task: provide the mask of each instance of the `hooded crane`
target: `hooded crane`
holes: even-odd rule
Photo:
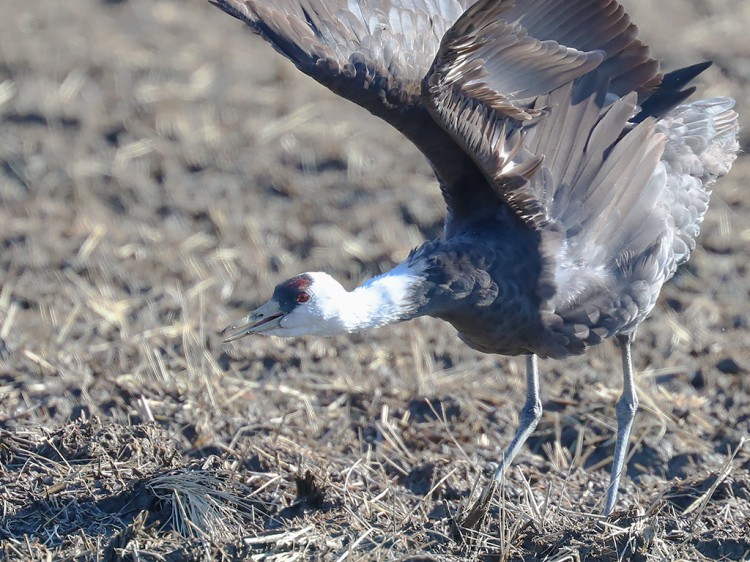
[[[664,74],[622,7],[613,0],[480,0],[472,5],[472,0],[214,0],[218,7],[243,21],[306,74],[394,126],[419,148],[431,162],[447,206],[443,236],[414,249],[403,263],[349,292],[325,272],[304,273],[277,286],[271,300],[223,332],[228,342],[249,334],[326,336],[364,330],[427,315],[450,322],[467,345],[485,353],[526,356],[527,393],[518,428],[489,483],[462,523],[473,528],[484,518],[493,491],[542,416],[537,357],[563,359],[614,336],[622,350],[623,392],[616,405],[617,437],[604,514],[609,515],[615,505],[637,403],[630,349],[637,328],[654,306],[662,286],[689,257],[708,205],[711,185],[729,171],[738,150],[736,113],[730,98],[715,98],[681,105],[694,90],[684,86],[711,64],[703,63]]]

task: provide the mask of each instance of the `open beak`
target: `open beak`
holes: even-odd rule
[[[281,319],[287,314],[280,309],[278,304],[275,300],[271,300],[258,308],[238,323],[227,327],[219,333],[224,337],[224,343],[231,342],[253,333],[263,333],[269,330],[279,327]]]

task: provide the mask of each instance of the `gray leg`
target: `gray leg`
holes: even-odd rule
[[[536,427],[542,415],[542,406],[539,388],[538,363],[536,355],[527,355],[526,360],[527,395],[525,404],[521,412],[520,423],[514,437],[505,452],[494,474],[493,478],[483,490],[479,498],[469,510],[461,525],[466,528],[475,529],[480,525],[487,512],[490,501],[497,487],[504,477],[504,473]]]
[[[536,355],[530,355],[526,357],[527,383],[527,394],[525,404],[521,412],[520,423],[514,436],[494,474],[494,481],[502,482],[506,468],[510,465],[521,448],[535,429],[542,415],[542,405],[540,396],[538,370],[538,361]]]
[[[617,499],[619,481],[625,466],[626,453],[633,422],[638,405],[638,401],[633,376],[631,350],[632,335],[626,336],[622,335],[617,337],[621,350],[623,373],[623,391],[616,405],[617,425],[617,434],[612,469],[604,514],[607,515],[611,514]]]

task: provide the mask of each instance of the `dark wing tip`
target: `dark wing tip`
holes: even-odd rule
[[[236,3],[232,2],[231,3],[226,0],[206,0],[211,4],[216,7],[228,14],[242,21],[247,21],[247,14],[242,12],[237,6]]]
[[[696,87],[682,88],[712,65],[713,61],[706,61],[673,71],[664,75],[661,81],[641,104],[641,111],[632,121],[636,123],[642,122],[649,117],[660,117],[684,101],[695,92]]]

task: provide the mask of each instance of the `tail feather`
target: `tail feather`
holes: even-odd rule
[[[739,151],[737,114],[733,109],[735,102],[729,98],[711,98],[678,107],[657,123],[657,129],[668,137],[662,159],[668,179],[664,197],[659,205],[671,216],[674,226],[674,238],[673,245],[674,259],[671,274],[678,266],[686,261],[694,248],[700,225],[707,210],[710,193],[714,182],[728,172]]]

